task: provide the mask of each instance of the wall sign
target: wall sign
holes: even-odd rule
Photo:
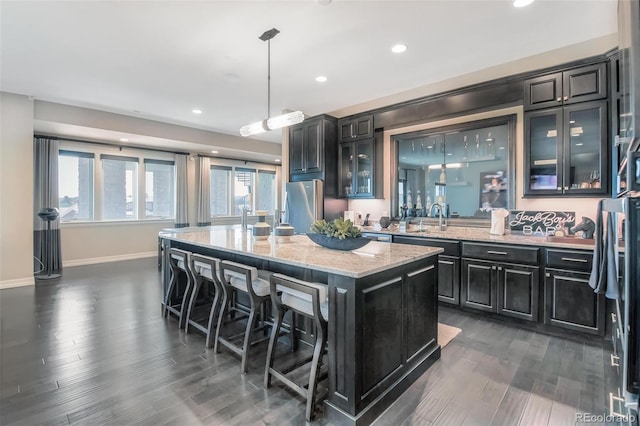
[[[554,235],[557,229],[563,229],[568,235],[568,229],[575,225],[575,212],[539,211],[517,211],[511,211],[509,218],[509,225],[512,233],[520,233],[525,235],[540,236]]]

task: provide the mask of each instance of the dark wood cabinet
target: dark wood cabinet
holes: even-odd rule
[[[598,335],[603,335],[605,314],[604,303],[604,295],[594,293],[593,289],[589,285],[589,273],[559,270],[547,268],[545,274],[545,324],[581,332]]]
[[[609,146],[607,134],[607,101],[595,101],[562,107],[536,111],[525,113],[525,132],[524,151],[525,176],[524,197],[569,195],[580,196],[601,196],[609,193]]]
[[[595,293],[588,283],[592,264],[592,251],[578,250],[547,249],[544,290],[545,294],[544,315],[545,324],[570,330],[599,335],[604,335],[605,325],[605,304],[604,295]]]
[[[460,243],[456,241],[434,239],[419,237],[393,235],[393,242],[406,244],[439,247],[444,249],[444,253],[438,256],[438,300],[447,304],[456,305],[460,305]]]
[[[462,267],[461,306],[500,314],[532,321],[538,320],[540,278],[539,280],[539,267],[462,258]]]
[[[462,258],[461,306],[489,312],[497,312],[496,295],[496,266],[494,262]]]
[[[383,198],[382,186],[383,172],[382,168],[383,164],[382,150],[383,146],[382,133],[377,131],[374,138],[358,140],[339,144],[338,159],[338,192],[340,197],[347,198]]]
[[[607,98],[607,63],[601,63],[540,76],[525,80],[524,106],[526,110],[554,107],[581,102]]]
[[[340,119],[338,123],[339,139],[340,142],[353,141],[351,140],[372,138],[374,133],[373,119],[373,115],[369,114],[368,115],[364,115]]]
[[[462,278],[460,294],[460,305],[468,308],[497,313],[530,321],[538,321],[540,280],[539,271],[539,249],[535,248],[464,242],[462,246]]]
[[[337,119],[327,115],[322,115],[307,119],[303,122],[289,128],[289,181],[296,181],[319,179],[325,181],[324,192],[326,196],[337,196]]]

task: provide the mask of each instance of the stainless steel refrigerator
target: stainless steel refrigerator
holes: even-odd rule
[[[347,208],[347,201],[343,199],[330,198],[324,196],[324,182],[317,179],[306,181],[292,182],[286,183],[285,220],[293,226],[296,234],[305,234],[309,232],[312,224],[315,220],[323,219],[330,220],[340,217]]]

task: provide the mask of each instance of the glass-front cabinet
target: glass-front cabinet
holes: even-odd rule
[[[607,131],[606,102],[599,101],[579,104],[571,106],[537,111],[525,114],[525,181],[524,196],[534,196],[577,195],[581,196],[600,195],[608,193],[607,144]]]
[[[396,217],[418,217],[435,216],[435,211],[442,207],[443,216],[484,218],[490,216],[490,210],[497,208],[514,208],[513,165],[513,147],[515,143],[515,115],[491,119],[391,136],[395,145],[397,168],[396,182],[392,186],[392,209]]]
[[[369,198],[374,196],[374,139],[368,139],[364,140],[340,144],[339,166],[340,174],[340,187],[339,189],[341,197]]]

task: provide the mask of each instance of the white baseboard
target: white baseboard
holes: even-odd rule
[[[134,253],[130,254],[120,255],[102,257],[71,260],[63,261],[63,267],[69,267],[86,265],[119,261],[128,260],[138,259],[158,256],[158,251],[153,251],[151,252]]]
[[[28,286],[35,284],[35,278],[33,276],[19,279],[7,280],[0,281],[0,289],[5,289],[17,287]]]

